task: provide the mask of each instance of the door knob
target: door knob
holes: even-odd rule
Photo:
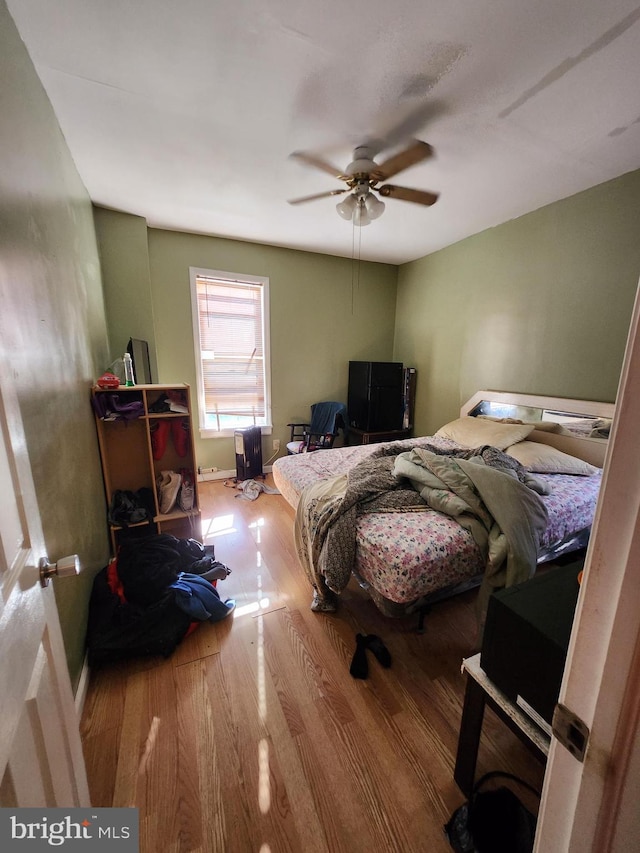
[[[78,555],[74,554],[62,558],[54,563],[49,563],[48,558],[44,557],[40,559],[39,564],[40,583],[43,588],[47,587],[52,576],[65,577],[78,575],[80,571],[80,560]]]

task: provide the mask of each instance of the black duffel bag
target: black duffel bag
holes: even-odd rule
[[[529,853],[533,850],[536,827],[536,818],[522,803],[516,794],[508,787],[487,788],[487,783],[494,779],[503,778],[522,786],[539,797],[539,792],[523,780],[511,774],[500,771],[493,771],[482,776],[474,786],[470,799],[456,810],[444,828],[449,843],[456,853]]]

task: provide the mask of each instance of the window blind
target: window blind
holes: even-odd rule
[[[219,280],[199,275],[196,279],[197,303],[205,412],[208,420],[213,420],[216,428],[221,429],[239,424],[263,424],[266,420],[265,377],[265,359],[263,333],[263,285],[248,282]]]

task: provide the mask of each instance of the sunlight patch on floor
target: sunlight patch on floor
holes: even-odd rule
[[[245,605],[237,606],[234,612],[234,617],[238,617],[249,614],[255,615],[265,610],[271,606],[271,601],[267,596],[258,601],[249,603]]]
[[[265,567],[260,547],[262,538],[262,529],[266,527],[266,520],[262,516],[247,525],[256,546],[255,555],[255,578],[256,590],[247,590],[246,582],[241,585],[245,588],[232,596],[236,602],[236,607],[230,618],[236,619],[246,616],[255,618],[270,612],[286,607],[286,600],[273,589],[267,590],[263,588],[262,571]],[[237,527],[233,512],[218,515],[202,516],[202,534],[204,544],[210,543],[216,538],[229,534],[238,533],[243,526],[241,522]],[[243,566],[243,576],[249,581],[254,569],[249,569],[249,575]]]
[[[226,515],[215,516],[208,518],[203,516],[201,522],[203,541],[206,545],[207,540],[226,535],[237,533],[237,529],[234,524],[234,518],[233,514],[224,514]]]
[[[267,740],[263,739],[259,742],[258,749],[258,762],[259,766],[258,791],[258,800],[261,814],[267,814],[270,807],[270,790],[269,767],[269,746]]]
[[[138,770],[139,775],[141,776],[145,774],[147,765],[150,759],[156,744],[157,737],[160,725],[160,718],[155,715],[152,719],[146,740],[144,750],[140,762]]]
[[[265,522],[264,518],[259,518],[253,522],[248,525],[249,529],[252,533],[254,540],[258,545],[261,544],[261,528],[265,527]]]
[[[266,682],[264,652],[264,621],[261,616],[257,621],[257,629],[258,635],[256,652],[257,656],[257,674],[258,706],[260,717],[263,723],[266,722],[267,716]]]

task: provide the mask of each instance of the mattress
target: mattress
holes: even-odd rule
[[[382,512],[361,515],[357,523],[354,574],[390,603],[406,605],[444,589],[480,577],[483,570],[482,559],[473,537],[452,518],[431,509],[420,512]],[[549,521],[543,540],[540,562],[574,539],[575,535],[591,527],[601,481],[601,472],[588,477],[559,474],[536,474],[552,486],[551,495],[541,497],[548,511]],[[381,445],[362,445],[315,452],[278,459],[272,468],[276,485],[287,501],[295,508],[302,490],[311,483],[345,473],[376,450]],[[402,441],[402,448],[430,444],[445,448],[459,448],[455,441],[429,436]]]

